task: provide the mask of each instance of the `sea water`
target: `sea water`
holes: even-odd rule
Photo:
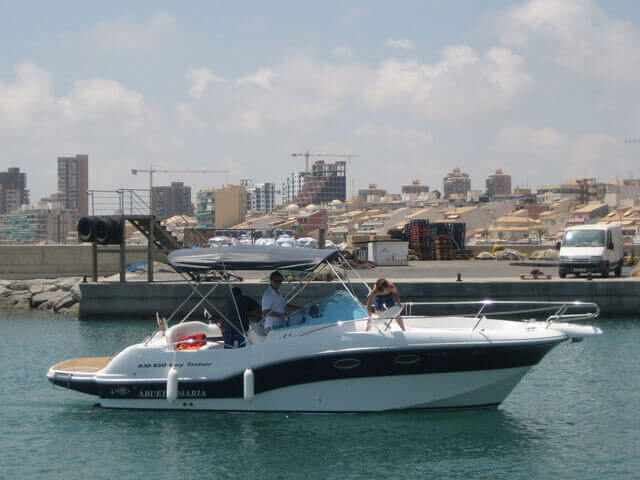
[[[155,321],[139,322],[107,321],[87,322],[49,314],[0,312],[0,478],[130,479],[191,478],[267,479],[474,478],[530,478],[603,479],[640,478],[640,354],[640,321],[632,319],[600,319],[594,322],[605,334],[579,343],[563,343],[549,353],[522,381],[499,408],[458,411],[378,413],[374,414],[225,414],[206,412],[176,412],[104,410],[94,407],[96,397],[53,387],[44,377],[49,366],[72,357],[111,355],[144,338],[155,328]]]

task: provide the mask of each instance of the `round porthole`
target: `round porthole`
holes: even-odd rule
[[[339,369],[344,370],[356,368],[362,363],[359,359],[351,358],[344,358],[333,362],[333,367]]]
[[[421,357],[417,355],[413,354],[402,354],[404,355],[400,355],[396,356],[393,360],[393,364],[394,363],[398,365],[410,365],[418,363],[421,359]]]

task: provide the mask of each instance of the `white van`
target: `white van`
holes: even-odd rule
[[[612,269],[617,277],[621,277],[623,261],[623,251],[622,230],[620,225],[606,224],[593,224],[568,227],[565,231],[559,253],[559,278],[565,278],[568,273],[574,273],[577,277],[581,273],[598,273],[607,278]]]

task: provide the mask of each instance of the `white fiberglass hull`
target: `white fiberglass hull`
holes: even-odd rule
[[[146,342],[129,347],[112,359],[80,359],[59,364],[50,369],[48,376],[52,384],[98,396],[101,407],[110,408],[235,411],[356,412],[440,408],[462,408],[496,406],[502,402],[525,374],[558,344],[570,338],[570,324],[560,324],[507,322],[483,319],[479,327],[477,319],[442,317],[438,319],[406,318],[408,330],[402,333],[394,324],[387,330],[374,327],[367,332],[366,321],[273,331],[263,341],[241,349],[224,350],[215,340],[207,343],[206,347],[195,351],[176,351],[170,348],[173,331],[155,336]],[[209,328],[205,323],[191,322],[173,328],[196,330]],[[580,336],[600,334],[599,329],[579,330]]]
[[[272,390],[256,395],[250,400],[242,399],[179,398],[171,404],[166,398],[152,399],[100,399],[100,406],[107,408],[197,410],[230,411],[345,412],[365,412],[393,410],[444,408],[462,408],[496,406],[501,403],[531,367],[517,367],[507,369],[413,375],[360,378],[323,381]]]

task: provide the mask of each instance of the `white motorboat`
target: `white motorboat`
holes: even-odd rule
[[[264,334],[256,323],[245,335],[248,347],[225,349],[218,325],[186,318],[171,327],[159,329],[142,342],[128,347],[113,357],[68,360],[51,367],[47,376],[53,384],[97,396],[101,406],[106,408],[238,411],[350,412],[498,406],[527,372],[559,343],[602,333],[597,327],[576,324],[571,322],[596,317],[599,309],[593,303],[505,302],[460,302],[450,307],[454,313],[473,304],[479,305],[476,315],[466,316],[459,313],[429,317],[411,313],[428,305],[443,308],[443,303],[411,303],[373,317],[369,330],[365,308],[348,283],[343,282],[335,294],[320,301],[315,301],[289,317],[287,326]],[[293,269],[311,271],[324,261],[333,269],[331,261],[340,253],[330,250],[257,246],[234,246],[173,252],[168,258],[179,272],[195,272],[243,269]],[[501,304],[510,315],[552,311],[540,320],[515,321],[486,317],[486,311]],[[216,308],[207,298],[221,283],[201,294],[200,305]],[[394,320],[401,313],[407,331],[402,331]],[[203,285],[193,285],[194,292],[201,292]],[[298,288],[288,299],[300,292]]]

